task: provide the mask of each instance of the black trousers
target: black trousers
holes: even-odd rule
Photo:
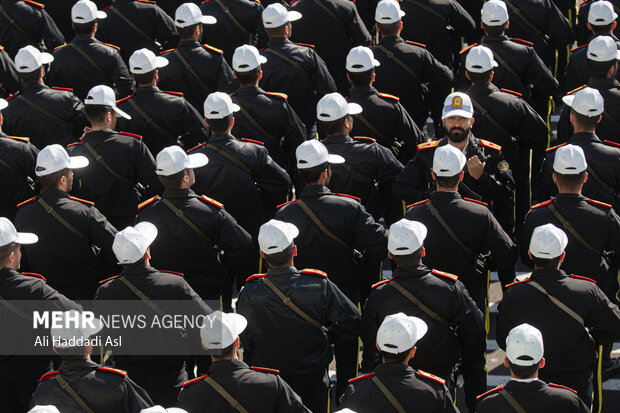
[[[301,375],[281,376],[300,397],[304,405],[314,413],[327,413],[329,401],[329,381],[328,370],[326,369],[319,372],[311,374]]]

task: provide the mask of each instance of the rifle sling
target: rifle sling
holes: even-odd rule
[[[117,179],[125,183],[134,188],[136,188],[136,184],[135,184],[128,179],[124,177],[119,174],[113,169],[110,166],[98,152],[88,143],[84,141],[84,145],[91,155],[95,157],[95,161],[105,168],[109,173]]]
[[[198,73],[195,70],[189,63],[182,55],[177,48],[173,53],[176,55],[179,60],[190,73],[199,83],[201,86],[209,90],[212,90],[202,77],[200,77]]]
[[[1,296],[0,297],[0,303],[3,305],[20,318],[27,320],[32,320],[32,317],[25,313],[8,301]]]
[[[440,19],[443,23],[447,23],[446,17],[440,13],[436,10],[420,2],[413,0],[405,0],[405,1],[423,9],[429,13]]]
[[[29,99],[22,95],[17,95],[17,99],[22,101],[34,109],[50,119],[64,126],[69,128],[73,128],[72,124],[60,118],[54,114],[42,107],[38,105]]]
[[[395,140],[389,138],[381,132],[364,117],[362,113],[359,114],[355,115],[353,115],[357,118],[377,136],[383,140],[387,142],[390,142]]]
[[[4,159],[0,158],[0,165],[1,165],[13,172],[19,175],[19,173],[17,169],[6,161]]]
[[[0,13],[6,18],[10,25],[17,29],[21,34],[28,38],[29,38],[28,34],[26,33],[22,27],[18,25],[15,19],[11,17],[5,9],[0,5]]]
[[[111,11],[119,17],[126,23],[143,37],[151,42],[156,43],[153,38],[146,33],[135,24],[128,18],[119,10],[114,6],[113,6],[108,9]]]
[[[507,390],[503,389],[499,393],[510,405],[514,410],[515,412],[520,413],[527,413],[526,411],[517,401]]]
[[[249,413],[249,411],[242,406],[237,400],[218,383],[211,377],[207,376],[204,380],[209,385],[221,396],[229,403],[231,407],[241,413]]]
[[[561,301],[555,297],[549,294],[545,288],[535,281],[532,281],[530,278],[530,282],[525,283],[532,286],[545,295],[550,299],[553,304],[554,304],[579,323],[583,327],[585,328],[585,323],[582,317],[580,316],[569,307]]]
[[[160,134],[164,135],[170,135],[170,133],[168,132],[155,122],[138,104],[133,101],[133,99],[129,99],[128,102],[134,109],[147,123],[151,125],[156,128]]]
[[[339,237],[326,228],[324,225],[312,210],[308,206],[303,200],[300,199],[296,202],[304,212],[323,233],[333,240],[345,247],[349,250],[355,250]]]
[[[345,162],[346,163],[338,164],[348,172],[366,181],[374,182],[373,178],[363,173],[352,167]]]
[[[502,67],[507,71],[512,74],[515,78],[520,80],[521,76],[516,72],[512,68],[501,55],[499,55],[495,50],[491,50],[496,60],[498,60],[501,66]]]
[[[312,2],[319,6],[337,22],[341,25],[344,26],[343,22],[340,19],[334,12],[330,9],[320,0],[312,0]]]
[[[239,167],[251,176],[252,176],[252,172],[247,165],[220,147],[212,144],[207,144],[206,147],[215,151],[229,160]]]
[[[480,112],[482,116],[486,119],[494,126],[503,133],[507,136],[511,137],[512,135],[494,119],[486,109],[476,102],[477,101],[472,100],[472,102],[475,108]]]
[[[525,16],[520,9],[513,4],[510,0],[505,0],[506,5],[510,8],[512,12],[522,20],[527,27],[539,36],[548,41],[549,37],[538,28],[528,19]]]
[[[605,110],[603,112],[603,117],[607,118],[609,121],[613,123],[616,128],[620,128],[620,123],[614,118]]]
[[[249,122],[264,136],[270,139],[279,145],[280,145],[280,139],[277,138],[264,129],[249,112],[240,105],[237,105],[240,107],[240,111]]]
[[[107,72],[85,52],[82,48],[78,46],[74,43],[70,43],[69,46],[76,51],[94,68],[102,74],[106,75],[107,77],[108,72]]]
[[[393,394],[375,374],[371,380],[379,389],[381,392],[395,409],[399,413],[407,413],[407,411]]]
[[[310,73],[301,65],[297,62],[291,58],[271,48],[268,48],[264,51],[271,53],[281,59],[288,63],[297,69],[303,71],[311,80],[312,76],[311,73]]]
[[[446,222],[441,216],[436,208],[432,204],[430,200],[424,204],[429,210],[433,216],[440,224],[449,235],[465,252],[473,257],[474,253],[470,248],[466,246],[454,232]]]
[[[42,206],[46,213],[50,214],[53,217],[66,228],[76,235],[80,238],[87,240],[90,238],[79,231],[72,225],[56,212],[43,198],[39,197],[36,201]]]
[[[595,254],[599,255],[603,252],[595,248],[577,232],[570,222],[567,221],[554,206],[553,204],[549,204],[549,209],[553,214],[560,222],[565,229],[570,233],[587,249]]]
[[[376,47],[383,52],[388,58],[392,60],[413,77],[420,85],[424,92],[428,92],[428,88],[425,84],[421,82],[419,75],[414,71],[405,63],[402,60],[395,56],[395,54],[380,44]]]
[[[590,166],[588,163],[587,169],[587,173],[595,179],[599,185],[600,185],[609,192],[613,195],[615,195],[615,192],[613,188],[608,184],[597,174],[594,171]]]
[[[182,210],[178,208],[171,202],[167,198],[162,198],[162,202],[180,219],[185,223],[196,233],[204,239],[210,243],[213,244],[215,249],[218,250],[218,247],[205,232],[201,229],[190,219],[184,214]]]
[[[59,375],[53,377],[59,384],[61,388],[65,390],[74,400],[86,413],[95,413],[93,409],[91,409],[88,405],[78,394],[69,384],[68,381]]]
[[[253,34],[244,27],[232,13],[223,3],[221,0],[215,0],[218,5],[230,20],[243,32],[247,35],[249,36],[250,42],[251,44],[252,42]]]
[[[440,316],[435,312],[433,311],[407,290],[394,279],[388,284],[392,286],[410,301],[419,308],[430,317],[435,320],[445,324],[450,324],[447,320]]]

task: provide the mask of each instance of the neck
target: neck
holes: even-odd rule
[[[590,129],[582,127],[582,126],[575,123],[573,123],[573,128],[574,134],[579,133],[584,133],[595,134],[595,129]]]
[[[460,142],[456,142],[452,141],[448,136],[449,145],[450,144],[455,147],[462,151],[463,151],[469,142],[469,133],[468,136]]]
[[[253,83],[243,84],[242,83],[241,88],[248,88],[259,87],[259,80],[255,80],[257,81]]]
[[[92,124],[91,128],[91,132],[105,129],[113,129],[111,124],[109,123],[103,123],[99,124]]]
[[[143,84],[139,84],[138,87],[138,88],[143,87],[153,87],[157,86],[157,82],[154,78],[150,83]]]
[[[582,192],[582,187],[581,185],[578,189],[570,188],[566,188],[562,186],[558,185],[558,193],[561,194],[576,194],[580,195]]]
[[[282,38],[286,39],[290,38],[287,36],[289,35],[283,34],[279,35],[273,35],[269,37],[271,41],[271,39],[278,39]]]
[[[458,184],[457,186],[451,187],[445,187],[437,186],[437,192],[457,192],[458,190]]]
[[[532,376],[528,377],[519,377],[514,374],[512,370],[510,372],[512,378],[520,380],[537,379],[538,377],[538,369]]]

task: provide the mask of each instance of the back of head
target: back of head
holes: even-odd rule
[[[383,358],[384,363],[394,364],[405,363],[408,359],[412,350],[418,341],[425,335],[428,330],[427,324],[421,319],[416,317],[408,316],[403,313],[398,313],[386,316],[377,331],[376,344],[380,351]]]
[[[502,0],[490,0],[484,3],[481,13],[481,20],[483,28],[487,36],[499,36],[503,35],[508,26],[509,17],[506,5]]]
[[[403,219],[391,225],[388,238],[388,250],[393,260],[399,268],[406,267],[411,267],[419,265],[421,261],[423,250],[423,243],[427,233],[427,229],[425,225],[419,222],[406,219]]]
[[[529,246],[529,253],[534,265],[537,270],[554,270],[559,268],[568,240],[567,236],[563,231],[552,224],[545,224],[534,229],[531,236]]]
[[[511,372],[519,379],[525,379],[535,377],[541,363],[544,353],[543,337],[540,331],[534,327],[528,324],[522,324],[513,328],[509,333],[506,339],[506,354]]]
[[[402,18],[405,14],[405,12],[401,10],[399,3],[394,0],[381,0],[377,5],[375,12],[375,21],[379,31],[383,37],[394,36],[398,36],[402,28]]]
[[[605,0],[592,2],[589,8],[587,21],[595,35],[611,35],[616,25],[616,20],[618,16],[614,9],[613,3]]]
[[[298,236],[299,232],[296,226],[290,223],[272,219],[260,227],[258,237],[259,248],[262,254],[270,266],[275,268],[279,267],[292,266],[294,251],[294,239]]]
[[[617,50],[616,42],[608,34],[594,38],[588,45],[587,52],[587,66],[592,78],[601,78],[614,77],[616,73],[609,70],[613,67],[617,69],[617,62],[620,57],[620,51]]]

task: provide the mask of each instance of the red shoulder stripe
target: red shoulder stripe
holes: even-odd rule
[[[371,288],[373,289],[379,286],[390,282],[394,278],[390,278],[390,279],[380,281],[372,285]]]
[[[184,382],[182,385],[183,388],[191,384],[202,380],[206,378],[208,376],[207,374],[202,376],[201,376],[191,380]]]
[[[251,369],[254,370],[259,371],[272,373],[279,374],[279,370],[267,368],[254,366],[251,366]]]
[[[69,92],[73,92],[75,91],[71,88],[59,87],[53,86],[50,88],[57,90],[67,91]]]
[[[70,196],[70,199],[86,204],[91,206],[94,205],[94,202],[86,200],[72,196]]]
[[[267,275],[267,273],[262,273],[264,274],[255,274],[249,277],[244,281],[248,282],[253,281],[261,278],[265,278]]]
[[[162,90],[163,93],[169,94],[182,97],[184,96],[182,92],[172,91]]]
[[[159,272],[172,274],[175,275],[182,277],[184,276],[184,274],[179,272],[167,270],[159,270]]]
[[[9,96],[4,100],[9,101],[13,99],[19,95],[19,92],[18,92],[16,93],[15,93]]]
[[[571,53],[575,51],[583,48],[588,47],[589,44],[585,44],[574,48],[570,50]]]
[[[612,208],[612,205],[600,201],[589,199],[588,198],[588,203],[595,205],[596,205],[608,208]]]
[[[134,94],[130,95],[124,98],[117,100],[116,103],[119,104],[124,102],[132,98],[133,98]]]
[[[188,150],[187,153],[189,153],[197,149],[206,145],[206,142],[204,142]]]
[[[484,202],[477,200],[465,197],[464,196],[464,200],[471,202],[477,203],[481,205],[487,206],[488,208],[488,204]]]
[[[39,382],[43,382],[48,380],[60,374],[60,371],[58,370],[55,371],[47,372],[40,377]]]
[[[77,145],[83,144],[85,142],[76,142],[72,143],[68,145],[67,144],[67,148]]]
[[[415,206],[425,204],[423,203],[429,202],[429,199],[425,199],[425,200],[420,201],[410,205],[406,206],[406,208],[407,210]]]
[[[201,198],[202,200],[207,202],[219,208],[223,208],[223,204],[211,198],[204,195],[202,195]]]
[[[590,278],[573,274],[571,274],[571,278],[576,279],[578,279],[588,281],[596,284],[596,281]]]
[[[253,143],[256,144],[263,146],[264,146],[264,143],[260,141],[247,138],[242,138],[242,141],[247,142]]]
[[[471,45],[464,49],[459,52],[460,55],[462,55],[475,46],[477,46],[477,43],[475,43]]]
[[[306,274],[315,275],[319,276],[323,278],[328,278],[327,273],[324,272],[316,269],[303,269],[302,272],[302,274]]]
[[[477,396],[476,399],[478,400],[488,395],[493,392],[498,391],[496,390],[501,390],[503,389],[503,385],[501,385],[497,387],[486,392],[482,394]]]
[[[549,205],[553,203],[553,201],[554,200],[550,199],[549,200],[536,204],[530,207],[531,211],[532,210]]]
[[[159,200],[159,196],[155,196],[139,204],[137,208],[139,210],[152,203],[158,200]]]
[[[534,46],[534,43],[531,42],[523,39],[518,38],[514,38],[512,39],[520,43],[525,44],[529,46]]]
[[[176,50],[178,49],[174,48],[171,48],[173,49],[170,49],[160,52],[160,55],[163,54],[175,51]]]
[[[453,274],[433,269],[432,272],[433,274],[448,278],[454,281],[457,281],[459,277]]]
[[[101,366],[97,368],[100,371],[104,371],[114,373],[120,375],[124,377],[127,375],[127,372],[123,370],[112,368]]]
[[[340,193],[335,194],[342,197],[345,197],[353,199],[358,201],[359,203],[361,200],[362,199],[351,195]]]
[[[397,101],[400,101],[400,98],[396,96],[389,94],[379,92],[378,95],[381,97]]]
[[[7,135],[6,137],[10,139],[16,140],[19,141],[26,143],[30,142],[28,137],[10,136]]]
[[[25,0],[25,2],[38,7],[41,8],[45,7],[43,6],[45,5],[37,2],[35,2],[31,0]]]
[[[33,197],[16,205],[17,209],[18,208],[22,206],[32,202],[36,200],[36,197]]]
[[[118,132],[122,135],[132,137],[138,140],[142,140],[142,136],[140,135],[135,134],[127,132],[121,131],[122,132]]]
[[[435,375],[425,372],[421,370],[419,370],[418,369],[417,374],[428,379],[434,380],[435,381],[443,385],[445,385],[445,379],[443,379]]]
[[[406,43],[414,45],[425,48],[428,47],[424,44],[408,40],[405,40]]]
[[[347,382],[351,383],[365,379],[373,377],[376,374],[374,373],[370,373],[354,378],[351,379]]]
[[[277,206],[276,205],[276,209],[279,209],[284,206],[295,202],[298,200],[291,200],[293,201],[289,201],[281,204]]]
[[[530,281],[529,277],[528,279],[521,281],[514,282],[506,285],[506,288],[511,286],[523,283],[526,283]]]
[[[25,275],[41,279],[45,281],[46,281],[46,278],[43,276],[39,274],[35,273],[28,272],[24,272],[21,274]]]
[[[611,141],[609,140],[605,140],[604,143],[611,146],[620,147],[620,143]]]
[[[315,46],[311,44],[301,43],[295,43],[295,44],[303,46],[309,47],[314,49],[315,47]]]
[[[363,136],[356,136],[352,138],[356,140],[366,141],[370,143],[375,143],[376,141],[377,140],[369,137]]]
[[[123,274],[119,274],[114,276],[113,276],[103,280],[99,282],[100,285],[106,283],[106,282],[119,277]]]
[[[548,383],[551,387],[560,388],[568,390],[574,393],[574,394],[578,394],[579,393],[575,390],[569,387],[553,383]]]
[[[503,88],[500,90],[506,93],[512,94],[516,96],[521,97],[523,96],[522,93],[521,93],[507,89]]]

